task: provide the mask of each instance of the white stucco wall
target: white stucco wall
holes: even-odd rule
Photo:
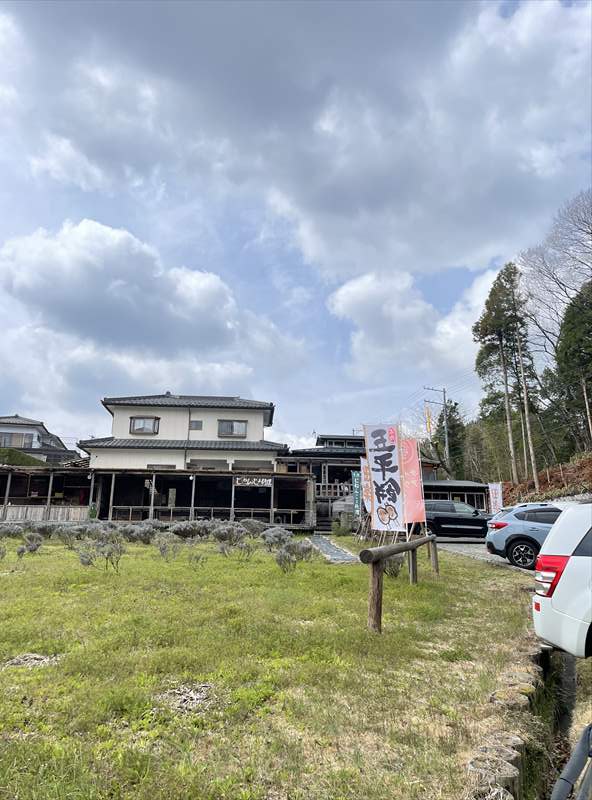
[[[116,438],[144,438],[186,440],[218,440],[218,419],[247,421],[247,441],[261,441],[264,437],[264,414],[262,410],[165,408],[130,406],[118,406],[113,408],[112,436]],[[132,416],[160,417],[159,430],[158,435],[130,434],[130,420]],[[203,430],[189,430],[189,415],[194,420],[202,420]]]
[[[90,467],[94,469],[146,469],[148,464],[175,465],[176,469],[185,469],[184,459],[185,455],[185,450],[145,449],[137,449],[99,448],[90,454]],[[271,452],[258,452],[224,451],[206,450],[202,451],[188,450],[186,459],[205,460],[209,462],[213,460],[220,460],[220,469],[224,471],[229,468],[229,461],[237,460],[246,461],[269,461],[275,464],[275,454]]]

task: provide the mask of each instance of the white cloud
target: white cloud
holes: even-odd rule
[[[399,369],[414,369],[418,374],[429,372],[434,375],[444,375],[448,372],[472,368],[477,348],[472,341],[471,327],[480,314],[496,273],[489,271],[477,277],[448,314],[442,315],[419,294],[410,275],[405,273],[387,276],[370,273],[351,280],[331,295],[328,301],[330,312],[354,325],[351,337],[351,359],[347,368],[358,380],[370,380],[375,383],[393,381]]]
[[[35,177],[46,174],[60,183],[74,185],[86,192],[107,190],[110,183],[100,167],[90,161],[84,154],[77,150],[69,139],[51,134],[47,134],[45,151],[43,155],[30,157],[29,162],[32,173]]]

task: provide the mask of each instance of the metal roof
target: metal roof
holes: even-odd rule
[[[196,440],[137,439],[136,438],[122,439],[109,437],[80,441],[77,445],[87,452],[93,449],[103,448],[130,449],[159,449],[182,450],[219,450],[242,451],[271,451],[282,452],[288,450],[287,445],[263,440],[256,441]]]

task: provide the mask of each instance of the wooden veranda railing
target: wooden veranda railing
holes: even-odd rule
[[[235,507],[232,511],[227,507],[209,507],[153,506],[152,511],[152,518],[170,522],[201,518],[220,519],[233,519],[237,521],[244,519],[257,519],[274,524],[286,524],[292,526],[308,524],[308,515],[305,509],[288,509],[274,508],[272,514],[271,509]],[[146,505],[112,506],[111,520],[132,522],[150,518],[151,507]]]

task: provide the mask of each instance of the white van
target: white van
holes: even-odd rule
[[[580,657],[592,657],[592,502],[570,504],[561,514],[551,529],[540,550],[535,567],[536,592],[533,597],[533,615],[535,631],[538,637],[557,648]]]

